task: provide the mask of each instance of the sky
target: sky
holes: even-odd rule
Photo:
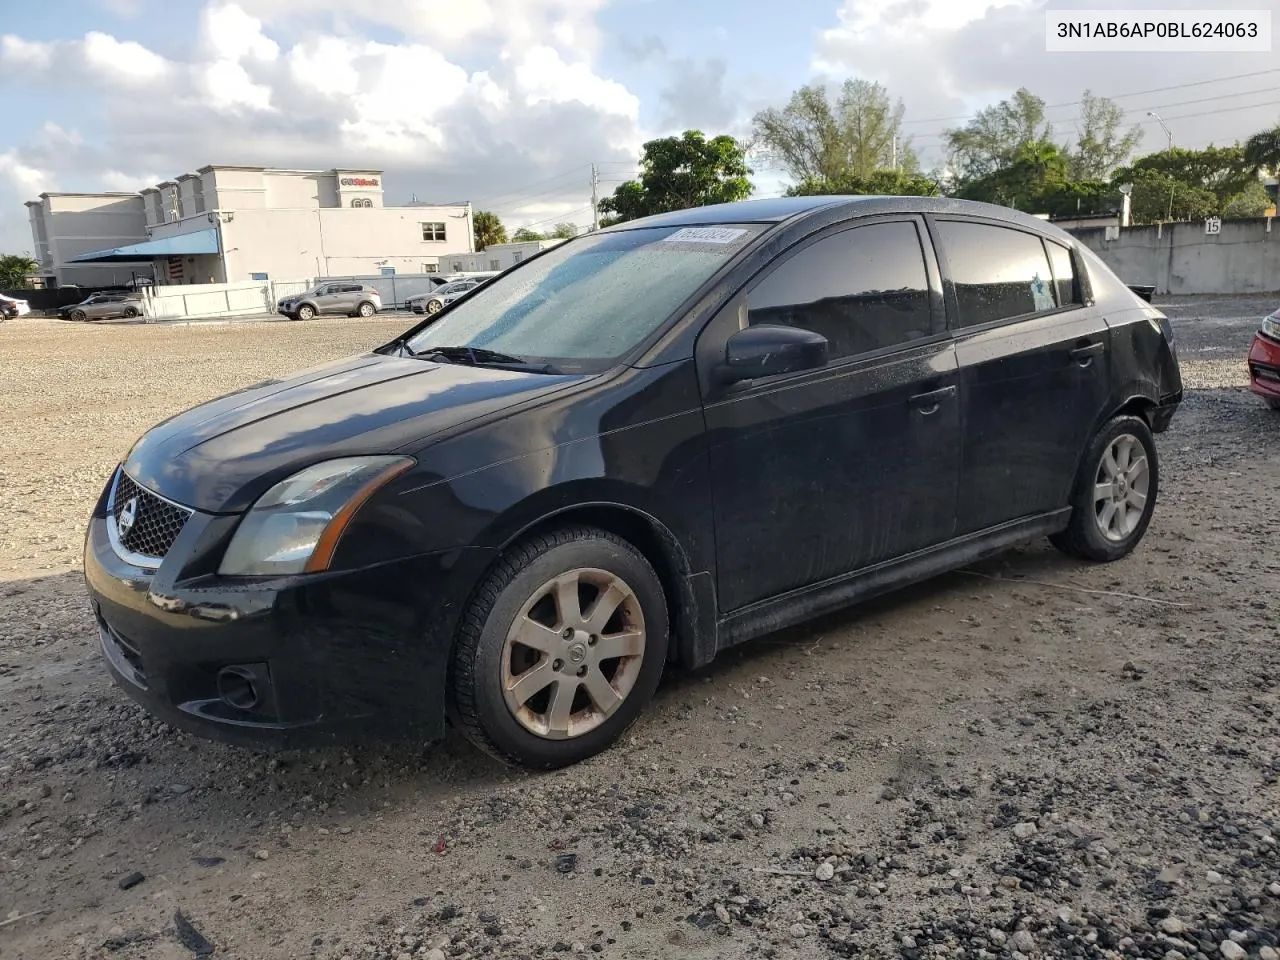
[[[208,164],[383,169],[385,203],[465,201],[498,212],[509,227],[590,222],[590,166],[598,165],[603,196],[632,173],[644,141],[690,128],[745,137],[757,110],[783,104],[799,85],[858,77],[882,83],[905,106],[906,130],[926,169],[944,161],[943,131],[1024,86],[1045,99],[1059,139],[1074,135],[1081,92],[1113,97],[1145,132],[1141,150],[1160,149],[1166,138],[1147,111],[1163,115],[1179,147],[1231,143],[1280,120],[1280,53],[1045,53],[1045,9],[1114,7],[1094,0],[615,0],[385,0],[364,4],[335,0],[0,0],[0,252],[27,253],[33,247],[24,203],[45,191],[136,190]],[[756,196],[776,195],[788,185],[786,175],[753,157]],[[1221,7],[1219,3],[1127,0],[1129,9]],[[1280,0],[1241,0],[1238,6],[1270,10],[1280,31]]]

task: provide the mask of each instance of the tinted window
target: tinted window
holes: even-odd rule
[[[1035,235],[1005,228],[976,223],[941,221],[938,225],[958,303],[960,326],[973,326],[1056,308],[1052,285],[1052,276],[1042,241]]]
[[[824,238],[784,262],[748,295],[749,324],[782,324],[811,330],[827,337],[832,358],[856,355],[892,346],[931,335],[932,328],[926,267],[917,227],[911,222],[889,222],[859,227]]]
[[[1070,251],[1061,245],[1051,241],[1046,241],[1046,246],[1049,252],[1055,287],[1057,294],[1057,301],[1060,307],[1080,301],[1075,292],[1074,271]]]

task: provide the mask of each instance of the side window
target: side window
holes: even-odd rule
[[[778,324],[804,328],[823,335],[828,340],[832,359],[854,356],[926,337],[933,333],[927,273],[919,234],[915,223],[903,221],[873,224],[846,230],[816,242],[784,262],[751,291],[748,298],[748,321],[751,325]]]
[[[984,224],[954,221],[939,221],[937,225],[958,304],[959,326],[968,327],[1055,309],[1057,305],[1052,288],[1053,277],[1042,241],[1038,236],[1012,229]]]
[[[1053,241],[1046,241],[1046,246],[1048,250],[1057,294],[1057,300],[1059,307],[1081,302],[1076,290],[1073,265],[1070,251],[1065,247]]]

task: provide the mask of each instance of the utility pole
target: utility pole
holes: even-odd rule
[[[1155,119],[1160,125],[1167,137],[1167,148],[1171,153],[1174,146],[1172,133],[1162,117],[1157,113],[1153,111],[1148,111],[1147,115]],[[1175,188],[1174,184],[1171,183],[1170,198],[1168,212],[1168,220],[1172,223],[1172,218]]]
[[[897,136],[895,132],[892,138],[892,166],[895,171],[898,171],[897,150]]]
[[[597,232],[600,228],[598,206],[598,190],[599,180],[597,167],[595,163],[591,164],[591,182],[592,230]]]

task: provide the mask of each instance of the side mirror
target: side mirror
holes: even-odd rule
[[[725,361],[719,368],[720,380],[724,384],[824,367],[828,359],[828,340],[815,332],[799,328],[777,325],[759,325],[740,330],[731,336],[726,344]]]

